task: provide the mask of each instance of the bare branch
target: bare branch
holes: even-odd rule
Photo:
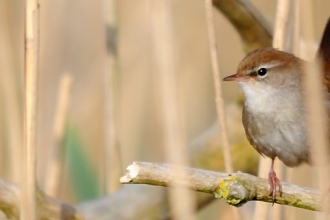
[[[37,219],[43,219],[47,220],[52,219],[57,219],[78,220],[82,220],[86,219],[72,207],[59,201],[54,199],[47,196],[41,191],[37,189],[37,202],[36,200],[37,208]],[[6,217],[10,219],[19,219],[19,201],[20,195],[18,190],[15,185],[1,179],[0,180],[0,210],[5,213]]]
[[[239,172],[231,174],[217,172],[185,167],[180,167],[180,169],[184,169],[189,174],[189,178],[185,179],[170,172],[173,167],[173,165],[143,162],[134,162],[133,164],[127,167],[127,174],[120,179],[121,183],[145,184],[168,187],[171,182],[175,181],[177,185],[185,187],[197,191],[213,194],[216,198],[220,198],[227,203],[236,206],[240,206],[249,201],[260,201],[272,203],[272,199],[269,195],[268,182],[266,179],[262,179],[249,174]],[[292,206],[315,211],[320,209],[321,205],[321,194],[313,190],[282,182],[283,194],[282,196],[278,195],[276,202],[278,204]]]
[[[222,12],[225,17],[231,22],[234,27],[238,32],[242,40],[243,45],[245,52],[249,52],[255,49],[263,47],[268,47],[272,45],[272,27],[257,9],[249,1],[243,0],[213,0],[213,4],[216,8]]]

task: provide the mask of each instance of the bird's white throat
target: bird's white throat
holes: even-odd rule
[[[245,98],[245,105],[248,109],[250,111],[255,113],[262,112],[273,112],[278,110],[282,108],[284,104],[284,105],[289,103],[284,103],[283,102],[282,98],[278,98],[280,97],[285,97],[284,90],[283,92],[283,96],[278,94],[282,91],[278,88],[274,88],[273,86],[258,82],[239,82],[239,84],[243,91]]]

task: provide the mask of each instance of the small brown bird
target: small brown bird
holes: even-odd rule
[[[280,182],[273,168],[275,157],[279,158],[286,166],[293,167],[310,162],[310,152],[307,139],[307,110],[304,104],[304,92],[302,80],[304,61],[290,53],[283,52],[273,48],[263,48],[250,52],[240,63],[236,74],[224,78],[223,81],[237,81],[242,89],[245,98],[243,108],[243,124],[247,138],[250,143],[260,154],[268,157],[272,160],[272,164],[269,173],[270,195],[275,202],[276,196],[276,188],[278,188],[281,196],[282,190]],[[330,92],[329,82],[330,76],[330,18],[325,29],[318,53],[323,64],[324,78],[324,83]]]

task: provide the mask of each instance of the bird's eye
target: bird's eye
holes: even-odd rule
[[[257,72],[259,76],[263,77],[264,76],[267,74],[267,69],[265,68],[260,68]]]

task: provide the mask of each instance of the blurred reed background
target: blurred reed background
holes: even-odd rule
[[[54,1],[40,0],[40,59],[38,81],[37,134],[37,180],[39,187],[59,199],[72,204],[76,204],[100,197],[117,191],[120,187],[118,179],[124,172],[124,168],[135,160],[161,162],[166,161],[163,123],[158,81],[155,71],[157,70],[152,47],[153,9],[151,0],[134,1],[120,0],[112,13],[116,13],[115,20],[118,30],[118,35],[115,40],[115,31],[108,30],[108,37],[105,30],[106,10],[103,1]],[[200,0],[178,0],[172,2],[171,17],[174,69],[177,74],[177,91],[187,145],[197,145],[201,142],[207,143],[208,151],[196,148],[200,155],[207,154],[201,159],[192,156],[190,164],[195,167],[224,171],[222,154],[215,102],[214,82],[212,74],[204,2]],[[18,183],[19,176],[18,154],[22,141],[22,132],[24,29],[24,1],[0,0],[0,133],[0,178]],[[240,170],[257,174],[258,155],[246,141],[241,122],[241,94],[236,83],[227,83],[222,86],[235,171]],[[214,18],[219,68],[223,76],[235,73],[237,65],[245,53],[239,36],[231,24],[218,9],[214,9]],[[319,42],[324,26],[329,15],[330,2],[325,0],[313,1],[313,14],[315,21],[315,46]],[[232,215],[228,205],[219,201],[215,201],[199,211],[197,219],[221,219]],[[277,1],[250,0],[273,28],[275,18]],[[113,74],[108,89],[104,86],[107,52],[106,43],[115,43],[117,47],[112,49],[116,58],[114,65],[109,67]],[[290,182],[305,186],[311,186],[310,176],[305,175],[310,168],[303,166],[294,170],[294,176],[290,178]],[[108,126],[109,118],[114,121],[116,138],[115,143],[119,150],[106,151]],[[252,219],[254,202],[241,207],[243,219]],[[309,216],[311,212],[285,207],[290,216]],[[58,162],[58,174],[49,171],[52,158],[60,158]],[[304,15],[308,10],[302,1],[300,14],[303,25]],[[113,115],[107,115],[106,107],[110,98],[114,98],[110,101]],[[105,155],[112,152],[108,160],[115,161],[108,170]],[[302,36],[309,31],[301,25]],[[49,188],[45,186],[51,179],[54,185]],[[105,96],[109,90],[114,95],[110,97]],[[111,172],[111,179],[107,178],[106,172]]]

